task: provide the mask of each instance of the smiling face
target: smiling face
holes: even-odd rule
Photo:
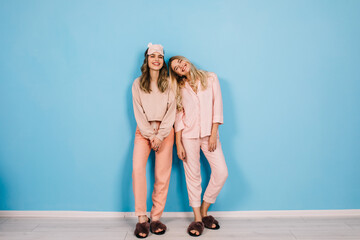
[[[164,62],[164,58],[160,53],[156,52],[147,56],[148,60],[148,65],[151,70],[159,71],[163,66]]]
[[[180,59],[176,59],[171,62],[171,66],[170,66],[173,71],[179,76],[181,76],[188,75],[190,71],[191,67],[190,63],[184,60]]]

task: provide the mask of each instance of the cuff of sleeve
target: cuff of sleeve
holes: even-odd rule
[[[149,138],[149,139],[151,142],[156,135],[152,134]]]
[[[163,141],[164,137],[160,134],[158,134],[154,136],[156,137],[160,140]]]
[[[178,132],[184,129],[185,127],[185,126],[181,120],[179,123],[175,124],[175,132]]]
[[[223,117],[221,116],[214,116],[213,119],[213,123],[219,123],[220,125],[223,124]]]

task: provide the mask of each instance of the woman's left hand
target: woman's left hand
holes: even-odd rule
[[[211,152],[215,151],[217,146],[217,135],[212,135],[209,137],[208,146],[209,148],[207,149]]]

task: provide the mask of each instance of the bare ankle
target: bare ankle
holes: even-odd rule
[[[196,214],[194,217],[194,221],[197,222],[202,222],[202,215],[200,214]]]
[[[208,203],[205,201],[203,201],[201,205],[200,210],[202,217],[206,217],[207,215],[208,210],[211,204],[212,203]]]
[[[200,209],[201,215],[203,217],[207,216],[207,212],[206,211],[203,207],[202,205]]]

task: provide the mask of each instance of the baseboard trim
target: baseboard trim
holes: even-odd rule
[[[339,217],[360,216],[360,209],[348,209],[344,210],[290,210],[286,211],[282,210],[276,211],[215,211],[208,213],[216,217],[230,217],[253,218],[265,218],[269,217],[273,218],[290,217]],[[49,217],[74,218],[78,217],[91,218],[118,218],[135,217],[134,212],[101,212],[79,211],[0,211],[0,217]],[[164,212],[162,217],[193,217],[193,212]]]

